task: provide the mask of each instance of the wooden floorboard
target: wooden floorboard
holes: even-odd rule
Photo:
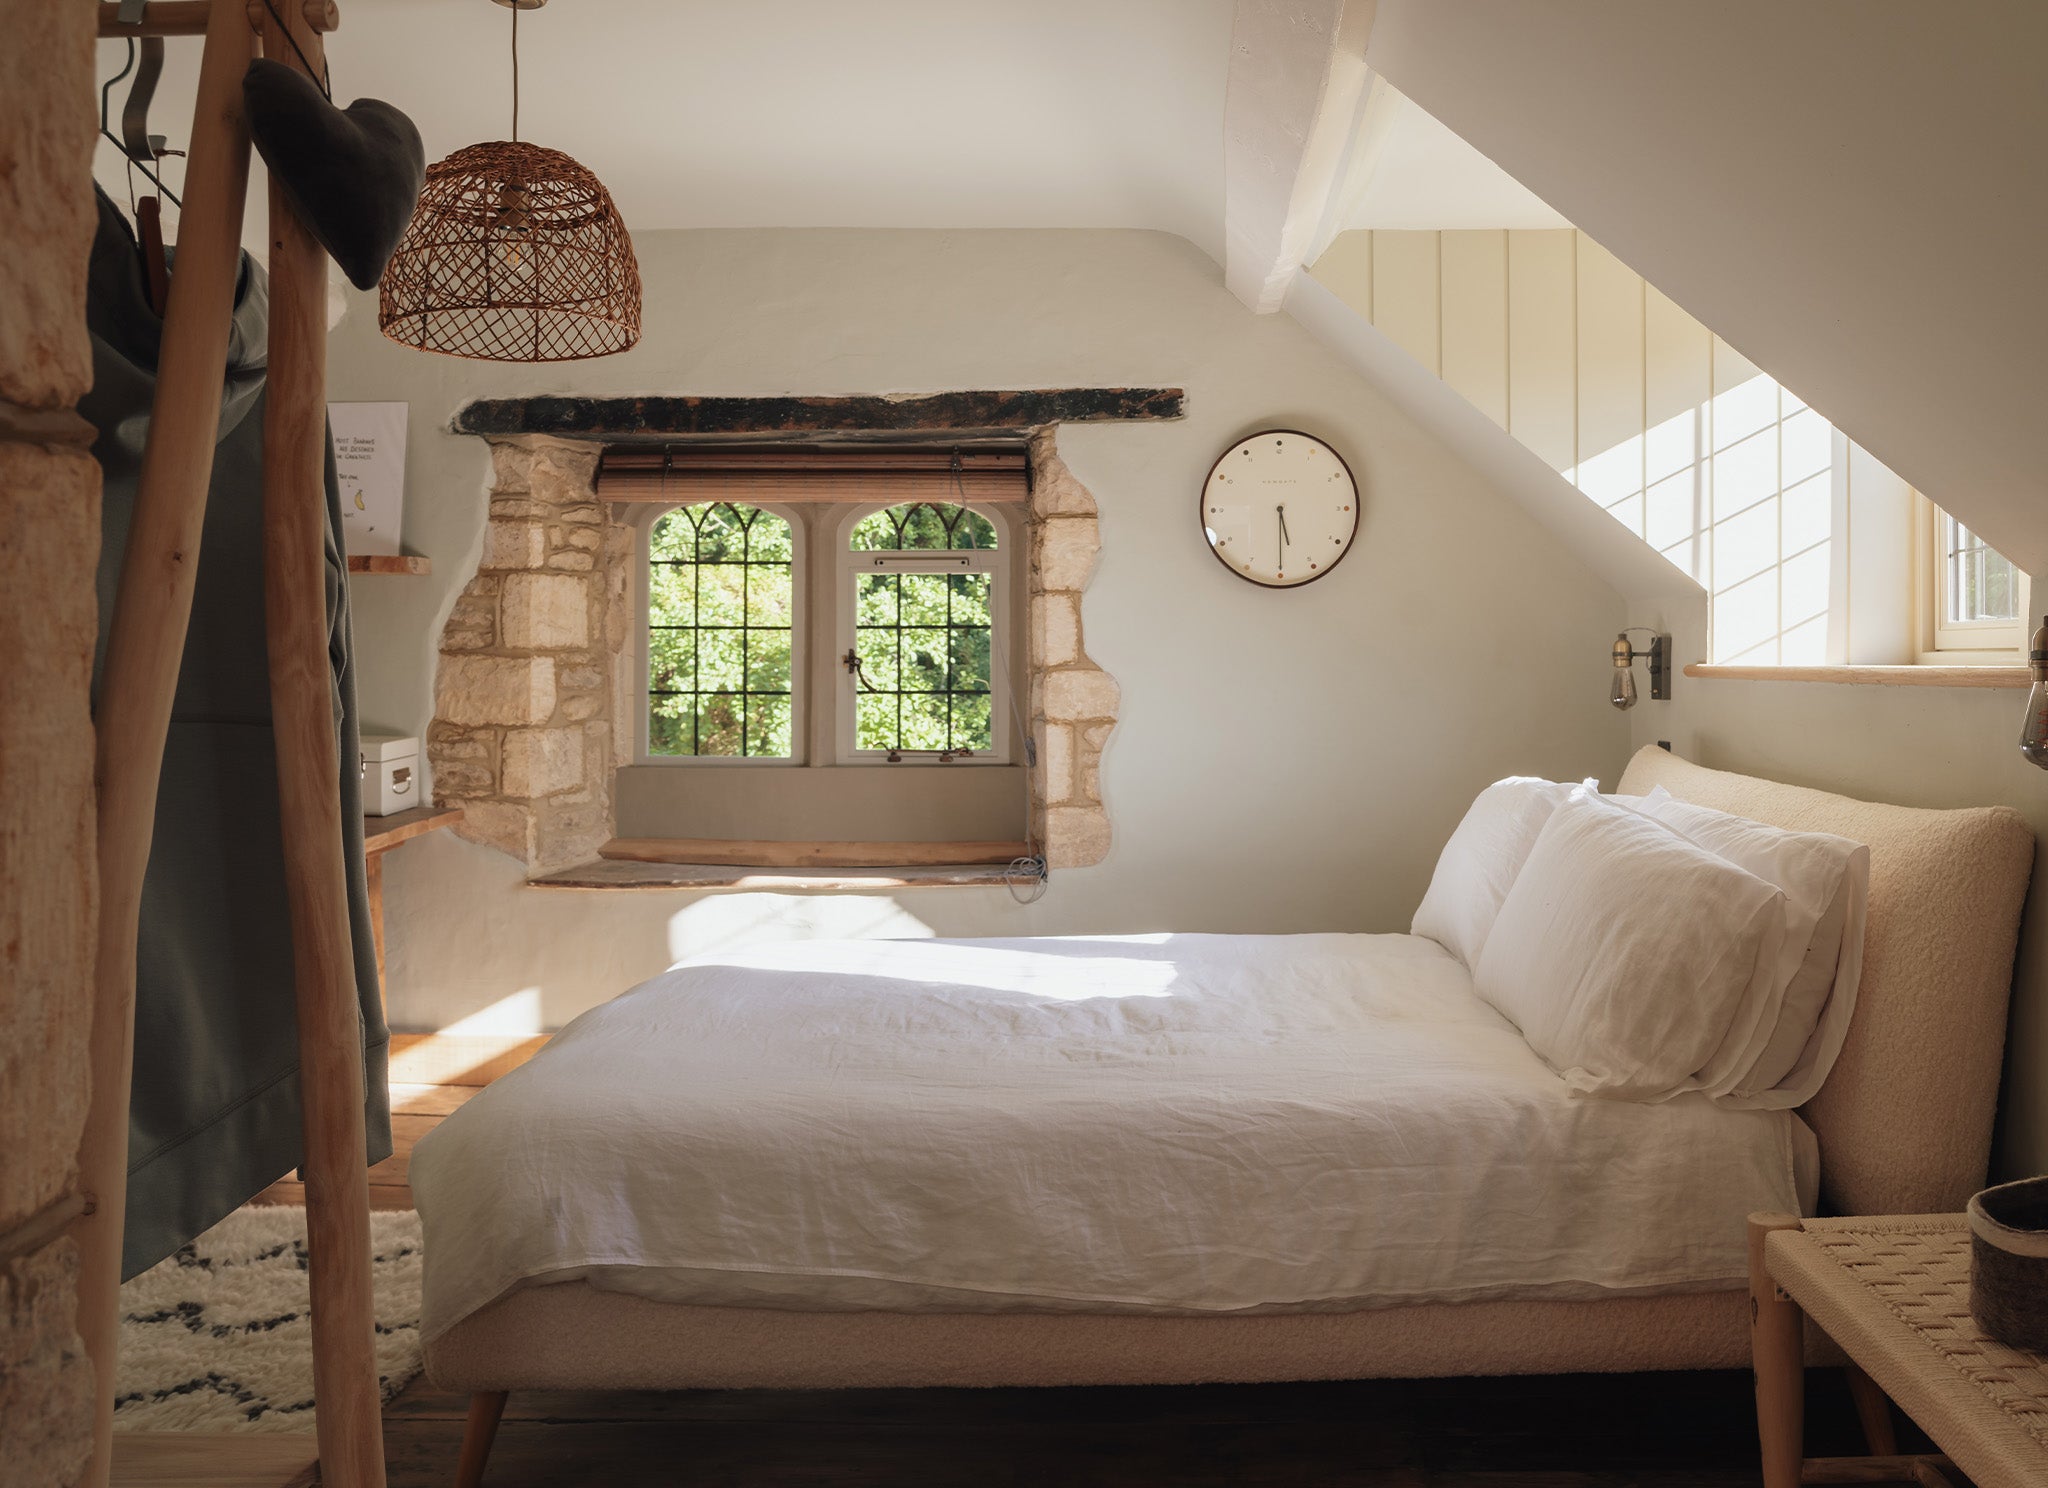
[[[317,1480],[315,1439],[310,1433],[254,1433],[116,1432],[110,1479],[115,1488],[312,1488]]]

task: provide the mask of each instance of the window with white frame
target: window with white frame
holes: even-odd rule
[[[1972,652],[2015,652],[2025,648],[2029,598],[2027,576],[1958,520],[1931,502],[1922,500],[1922,633],[1925,649],[1941,660]]]
[[[1005,569],[997,519],[966,506],[916,502],[875,510],[855,520],[840,555],[844,577],[838,596],[842,669],[838,741],[841,757],[854,760],[911,756],[1008,758],[1007,690],[998,685],[1007,643]]]
[[[731,501],[679,506],[657,516],[649,526],[646,585],[646,753],[658,758],[793,759],[796,751],[801,646],[796,624],[798,581],[797,530],[784,515]]]
[[[826,711],[814,745],[840,764],[1010,762],[1013,539],[1001,507],[929,501],[853,506],[840,502],[747,503],[722,499],[658,509],[645,528],[643,653],[646,679],[641,758],[649,762],[807,762],[816,708]],[[809,554],[836,551],[838,560],[812,571]]]

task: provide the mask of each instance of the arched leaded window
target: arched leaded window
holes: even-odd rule
[[[647,754],[652,757],[727,757],[792,758],[794,741],[796,544],[789,520],[773,512],[735,502],[677,507],[656,519],[649,532],[647,659],[648,665]]]
[[[842,725],[842,749],[856,758],[920,755],[1007,757],[1008,710],[1006,653],[1008,621],[997,522],[970,507],[922,502],[901,504],[863,515],[851,529],[844,558],[853,579],[847,590],[850,648],[842,658],[851,708]]]

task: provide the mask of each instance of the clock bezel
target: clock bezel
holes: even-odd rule
[[[1197,515],[1205,546],[1221,567],[1238,579],[1268,592],[1283,592],[1304,588],[1332,574],[1355,545],[1363,513],[1358,480],[1348,462],[1332,443],[1307,431],[1293,428],[1267,428],[1242,436],[1220,453],[1205,474],[1197,494]],[[1273,583],[1254,576],[1231,563],[1207,538],[1206,497],[1208,484],[1232,453],[1254,440],[1276,435],[1288,435],[1308,440],[1324,448],[1337,460],[1353,490],[1354,522],[1351,536],[1336,559],[1307,578],[1294,583]]]

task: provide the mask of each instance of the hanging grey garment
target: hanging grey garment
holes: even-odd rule
[[[167,741],[141,910],[123,1276],[132,1276],[167,1255],[296,1166],[301,1158],[296,1012],[268,679],[262,557],[261,475],[267,293],[261,270],[244,254],[192,610]],[[146,302],[136,246],[124,217],[102,193],[87,295],[95,384],[78,409],[99,431],[93,450],[105,473],[99,579],[101,665],[148,427],[162,326]],[[349,905],[364,1042],[369,1159],[390,1154],[386,1029],[377,987],[363,864],[358,731],[338,493],[330,444],[326,474],[328,607]]]

